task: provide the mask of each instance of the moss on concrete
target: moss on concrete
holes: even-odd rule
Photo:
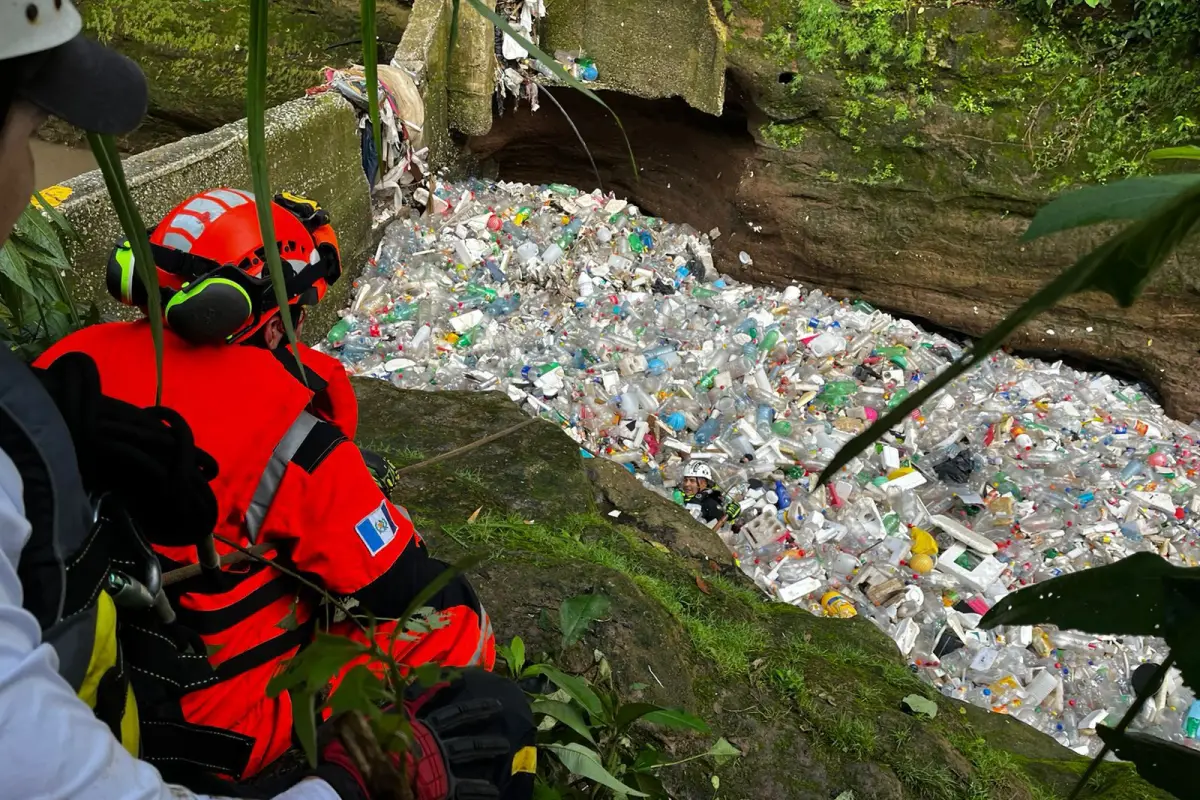
[[[329,211],[338,235],[344,262],[352,272],[365,258],[371,234],[369,193],[362,167],[355,112],[346,101],[332,95],[293,101],[267,111],[266,140],[271,181],[275,191],[291,191],[316,199]],[[123,161],[128,183],[144,221],[150,226],[189,195],[220,185],[250,189],[244,121],[160,147]],[[81,237],[69,244],[74,271],[70,277],[78,297],[95,299],[107,315],[130,317],[138,312],[113,301],[105,291],[104,272],[109,253],[121,230],[100,174],[94,171],[67,182],[73,193],[60,207]],[[310,336],[321,338],[350,291],[351,276],[338,282],[320,307],[315,310],[307,327]]]
[[[79,4],[88,34],[115,47],[138,63],[149,78],[151,115],[162,130],[150,129],[151,146],[174,129],[172,139],[232,122],[244,117],[249,4],[235,0],[81,0]],[[338,66],[361,60],[361,45],[356,42],[329,50],[332,46],[361,37],[358,0],[271,0],[270,9],[268,71],[268,105],[276,105],[301,96],[307,88],[321,83],[320,68],[325,65]],[[390,55],[406,25],[408,9],[391,0],[377,2],[377,29],[384,55]],[[127,142],[141,150],[146,141],[135,136]]]
[[[600,86],[647,98],[680,96],[697,109],[719,115],[724,105],[725,67],[724,28],[708,0],[662,0],[650,4],[641,0],[611,0],[585,3],[574,0],[546,0],[547,13],[543,33],[543,49],[552,55],[555,50],[582,52],[596,59]]]
[[[449,64],[449,52],[451,21],[451,0],[416,0],[404,35],[394,58],[396,63],[413,74],[420,88],[425,108],[424,134],[431,164],[437,168],[447,166],[457,161],[457,153],[450,137]]]
[[[448,81],[449,124],[452,129],[467,135],[481,135],[490,130],[492,122],[493,94],[495,87],[494,26],[466,2],[461,4],[455,48],[451,56]],[[488,0],[488,5],[494,8],[495,0]]]
[[[866,620],[827,620],[786,605],[767,603],[728,560],[714,536],[679,518],[669,500],[635,489],[627,472],[603,469],[580,458],[576,444],[544,421],[465,455],[404,474],[394,496],[410,509],[433,549],[450,560],[466,552],[484,552],[488,558],[472,578],[504,642],[520,634],[532,658],[549,652],[566,668],[583,672],[594,665],[593,650],[604,652],[627,699],[685,706],[742,750],[744,757],[720,771],[722,797],[827,800],[847,790],[871,800],[1048,800],[1063,796],[1086,762],[1024,724],[943,698],[915,677],[887,637]],[[355,381],[362,408],[360,442],[393,454],[441,454],[520,421],[523,413],[501,394],[403,392],[379,381]],[[597,590],[613,598],[612,610],[578,645],[559,654],[558,633],[540,621],[566,597]],[[1084,798],[1165,798],[1120,765],[1111,765]],[[664,779],[675,797],[712,797],[711,768],[689,765],[667,771]],[[903,714],[899,699],[916,691],[937,700],[941,713],[932,721]],[[678,758],[703,748],[700,737],[667,733],[656,736],[654,745]],[[478,508],[481,516],[473,525],[466,520]]]

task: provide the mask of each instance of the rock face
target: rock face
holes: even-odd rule
[[[249,4],[232,0],[79,0],[87,34],[120,50],[140,65],[150,81],[150,117],[139,130],[121,142],[128,148],[139,151],[236,121],[245,115],[245,85]],[[358,0],[271,0],[269,14],[268,107],[299,97],[310,87],[320,83],[319,69],[362,60]],[[380,0],[377,4],[377,32],[382,52],[389,57],[401,37],[409,11],[394,0]],[[51,138],[72,140],[79,134],[56,126],[43,132]]]
[[[793,4],[784,0],[745,0],[722,3],[723,28],[704,36],[726,48],[727,80],[721,117],[698,114],[678,99],[653,101],[602,92],[622,120],[638,157],[639,179],[634,181],[617,128],[600,107],[564,89],[555,93],[587,140],[606,187],[630,197],[652,213],[725,233],[717,242],[718,268],[740,278],[778,284],[796,280],[838,296],[857,296],[890,311],[970,334],[982,333],[1103,237],[1093,229],[1026,244],[1019,240],[1031,216],[1055,191],[1077,180],[1110,177],[1152,146],[1150,133],[1106,143],[1119,128],[1086,115],[1105,102],[1095,88],[1104,84],[1066,40],[1038,29],[1012,11],[972,4],[858,4],[854,7],[909,8],[907,13],[825,19],[800,12],[834,3]],[[1010,340],[1013,348],[1050,357],[1067,356],[1141,377],[1158,388],[1171,414],[1188,420],[1200,411],[1200,389],[1192,379],[1200,364],[1191,329],[1200,307],[1200,248],[1193,246],[1169,261],[1134,308],[1120,309],[1106,294],[1086,293],[1069,298]],[[469,150],[495,175],[518,180],[596,184],[587,157],[558,111],[548,106],[536,116],[523,111],[498,117],[490,133],[469,140]],[[605,75],[606,45],[664,15],[682,15],[696,3],[670,0],[656,4],[623,4],[623,16],[591,15],[586,37],[578,37]],[[703,68],[675,76],[669,92],[706,111],[719,99]],[[620,90],[654,100],[665,92],[649,88],[657,61],[642,62],[641,80],[623,75]],[[668,31],[642,48],[670,62],[675,35]],[[1151,106],[1121,124],[1170,129]],[[736,260],[743,249],[754,259],[748,268]]]
[[[819,619],[793,607],[765,602],[731,562],[717,538],[668,501],[645,491],[619,465],[581,458],[574,442],[544,420],[461,456],[404,473],[395,493],[440,557],[453,561],[467,552],[483,552],[488,558],[471,576],[504,642],[519,634],[532,657],[558,652],[557,633],[539,625],[543,610],[555,611],[562,600],[589,591],[606,593],[614,603],[608,618],[595,624],[583,642],[554,657],[562,667],[581,672],[592,666],[594,649],[605,654],[627,699],[682,706],[702,717],[744,752],[743,758],[719,770],[722,797],[827,800],[849,790],[871,800],[990,798],[1007,800],[1063,797],[1086,763],[1045,736],[1016,721],[943,698],[913,677],[890,640],[867,621]],[[403,392],[379,381],[356,381],[362,410],[359,443],[388,454],[402,469],[522,422],[524,414],[501,393]],[[1084,797],[1126,800],[1163,797],[1122,765],[1108,762]],[[712,798],[711,766],[694,763],[666,771],[665,783],[677,798]],[[712,740],[668,733],[654,743],[678,759],[702,750]],[[900,699],[915,691],[937,700],[941,712],[931,721],[903,714]],[[479,508],[476,524],[465,522]]]

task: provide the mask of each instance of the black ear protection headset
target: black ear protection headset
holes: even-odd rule
[[[268,274],[253,276],[247,270],[260,268],[265,256],[262,248],[239,264],[224,264],[186,252],[150,243],[156,269],[178,279],[178,288],[159,285],[165,323],[187,341],[197,344],[234,342],[257,328],[265,315],[278,307]],[[315,304],[322,296],[317,283],[323,279],[330,286],[341,276],[341,266],[337,248],[332,242],[315,241],[317,259],[286,279],[286,295],[302,305]],[[148,302],[147,288],[135,270],[135,260],[129,241],[125,239],[118,243],[110,255],[106,272],[106,288],[119,302],[145,309]],[[311,233],[328,224],[328,214],[312,201],[284,193],[274,200],[298,218]],[[286,259],[299,248],[296,242],[278,242],[281,259]]]

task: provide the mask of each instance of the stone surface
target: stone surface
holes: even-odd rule
[[[270,179],[275,191],[290,191],[316,199],[329,211],[338,236],[344,263],[352,273],[364,261],[371,243],[369,191],[362,168],[355,113],[350,105],[339,97],[329,95],[293,101],[268,111],[266,133]],[[216,186],[251,187],[246,148],[246,129],[243,121],[126,158],[123,162],[127,182],[145,223],[150,226],[188,196]],[[130,318],[138,312],[111,299],[105,288],[104,275],[109,254],[121,231],[100,172],[93,171],[65,183],[74,193],[60,206],[80,237],[68,245],[75,271],[69,276],[79,298],[95,298],[105,314]],[[309,336],[322,337],[350,290],[352,274],[339,281],[313,313],[306,328]]]
[[[358,443],[385,453],[405,469],[393,498],[407,507],[436,555],[451,562],[472,551],[486,557],[470,576],[494,622],[501,643],[521,635],[531,659],[550,658],[568,670],[582,672],[594,666],[593,650],[604,652],[623,700],[682,706],[710,722],[714,738],[637,728],[633,734],[678,759],[703,750],[720,734],[742,750],[744,757],[718,770],[704,760],[666,771],[663,778],[675,798],[713,798],[711,774],[719,773],[722,797],[774,800],[828,800],[847,790],[870,800],[914,800],[967,797],[1012,800],[1039,798],[1063,797],[1087,763],[1027,725],[937,696],[909,673],[892,642],[868,621],[820,619],[793,607],[765,602],[723,554],[720,542],[667,500],[628,484],[621,468],[581,458],[576,444],[549,422],[541,421],[471,452],[425,467],[421,462],[521,422],[524,414],[501,393],[400,391],[381,381],[354,380],[362,409]],[[612,608],[576,646],[563,650],[552,622],[562,600],[586,592],[601,592],[612,599]],[[1109,763],[1082,797],[1126,800],[1164,798],[1122,765]],[[925,690],[940,706],[935,720],[918,719],[900,712],[901,697]],[[614,520],[602,515],[615,505],[627,513]],[[466,521],[478,508],[480,515],[475,525]]]
[[[413,75],[421,91],[425,107],[425,142],[430,150],[429,157],[432,163],[443,165],[455,162],[457,154],[450,136],[450,100],[449,96],[451,0],[415,0],[407,28],[392,62]]]
[[[452,129],[468,135],[483,134],[489,130],[492,122],[493,96],[495,86],[494,25],[464,1],[460,7],[455,48],[451,55],[450,70],[448,80],[449,124]],[[487,0],[487,6],[494,8],[496,0]]]
[[[120,50],[139,64],[149,79],[150,109],[148,120],[133,135],[120,139],[125,148],[139,151],[235,121],[244,116],[249,4],[232,0],[80,0],[79,5],[88,34]],[[269,14],[268,107],[302,96],[305,90],[322,82],[320,71],[323,66],[341,66],[362,60],[359,0],[271,0]],[[409,9],[394,0],[377,0],[377,30],[383,64],[388,61],[406,25]],[[43,134],[60,140],[77,141],[80,133],[64,126],[51,126]]]
[[[683,97],[693,108],[720,115],[724,100],[726,62],[724,28],[708,0],[662,0],[650,4],[639,0],[611,0],[607,2],[579,2],[575,0],[549,0],[541,48],[551,55],[560,50],[594,57],[600,75],[596,86],[648,98]]]

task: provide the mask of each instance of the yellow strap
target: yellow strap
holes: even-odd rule
[[[118,658],[118,644],[116,632],[117,614],[115,605],[111,597],[105,592],[100,592],[96,602],[96,620],[93,647],[85,676],[77,695],[93,710],[97,701],[99,684],[106,673],[117,666]],[[122,745],[136,758],[139,754],[140,741],[139,720],[134,696],[131,686],[126,693],[125,705],[120,724]]]

